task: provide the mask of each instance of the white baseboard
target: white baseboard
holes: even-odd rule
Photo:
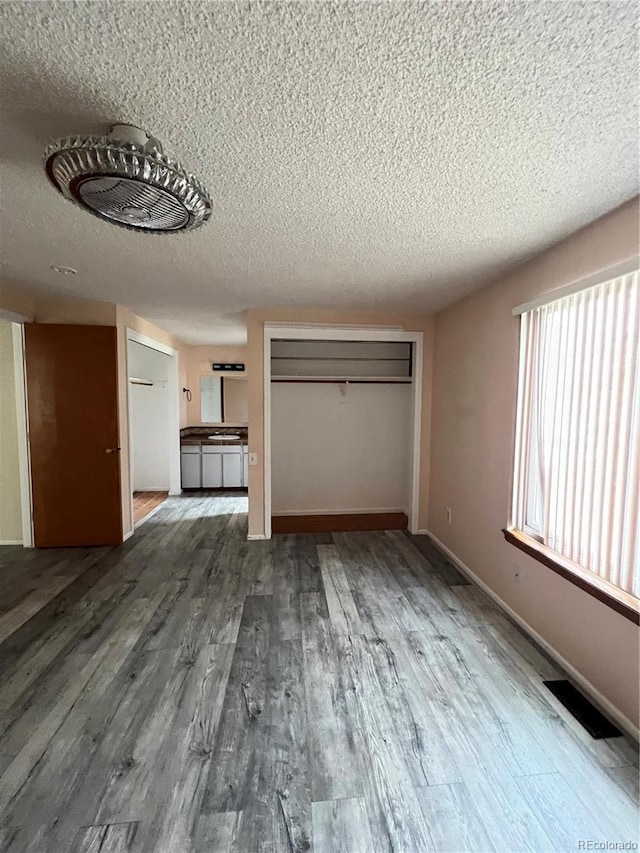
[[[177,490],[171,490],[169,491],[169,495],[170,497],[174,496],[178,496],[182,494],[182,490],[181,488]]]
[[[5,545],[20,545],[24,544],[22,539],[18,540],[0,540],[0,546]]]
[[[264,534],[248,534],[247,536],[247,540],[251,541],[258,540],[266,540],[267,536]]]
[[[123,542],[126,542],[134,533],[134,529],[131,529],[131,530],[125,533],[123,537]]]
[[[272,517],[283,516],[345,515],[401,513],[408,514],[407,509],[394,507],[395,508],[359,508],[329,509],[289,510],[272,511]]]
[[[464,563],[442,542],[432,533],[427,530],[420,530],[418,534],[428,536],[439,549],[443,551],[468,579],[483,590],[531,639],[535,641],[582,690],[589,695],[595,704],[633,738],[637,741],[640,739],[640,729],[616,707],[582,674],[541,635],[533,628],[514,610],[502,599],[471,569]]]

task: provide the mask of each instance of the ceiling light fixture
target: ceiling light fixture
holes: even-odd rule
[[[76,136],[63,138],[47,147],[44,157],[45,170],[54,187],[66,198],[99,218],[130,229],[152,233],[160,233],[193,230],[207,221],[211,213],[211,200],[205,188],[179,164],[166,156],[159,141],[141,129],[130,125],[116,124],[111,127],[108,136]]]
[[[54,272],[66,275],[73,275],[77,274],[77,270],[73,268],[67,266],[63,266],[51,264],[51,268]]]

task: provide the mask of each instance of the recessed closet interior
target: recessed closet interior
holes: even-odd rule
[[[302,528],[301,517],[331,516],[334,528],[338,516],[349,516],[348,529],[376,527],[376,516],[380,516],[380,526],[390,524],[382,515],[396,515],[392,526],[405,527],[409,513],[411,482],[410,474],[413,427],[413,343],[401,341],[296,340],[273,339],[271,343],[271,474],[273,530],[282,532]],[[310,518],[311,529],[318,529],[319,521]]]

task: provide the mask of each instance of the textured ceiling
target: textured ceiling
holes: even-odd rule
[[[635,195],[638,190],[638,5],[634,2],[397,2],[373,3],[139,2],[1,2],[0,72],[2,144],[2,257],[5,279],[20,288],[120,302],[191,343],[243,341],[242,310],[282,304],[430,311],[445,305]],[[45,143],[60,135],[104,131],[115,120],[145,127],[208,186],[214,202],[211,221],[199,231],[182,235],[153,236],[129,232],[91,217],[61,198],[48,184],[40,162]],[[75,277],[55,275],[49,264],[69,265],[80,271]]]

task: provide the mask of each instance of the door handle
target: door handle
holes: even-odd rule
[[[120,445],[116,447],[106,448],[105,453],[109,454],[117,452],[119,452],[121,449]]]

